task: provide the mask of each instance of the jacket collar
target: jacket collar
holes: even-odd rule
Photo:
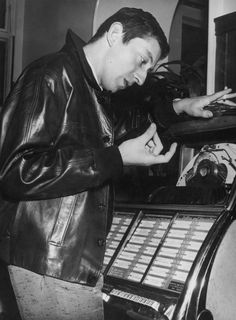
[[[94,76],[93,72],[89,64],[84,52],[83,47],[86,43],[70,29],[69,29],[66,36],[66,47],[71,51],[77,55],[78,59],[80,64],[82,68],[86,78],[90,85],[95,89],[99,91],[102,91]]]

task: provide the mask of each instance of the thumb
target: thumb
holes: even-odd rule
[[[213,115],[212,111],[208,110],[203,110],[201,114],[202,117],[205,118],[209,118],[213,117]]]
[[[151,124],[147,129],[140,137],[143,141],[145,145],[150,139],[152,139],[156,131],[156,127],[155,123],[151,123]]]

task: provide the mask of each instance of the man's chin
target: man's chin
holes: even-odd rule
[[[111,86],[113,87],[109,86],[109,89],[105,89],[113,93],[118,92],[116,91],[120,91],[126,89],[126,86],[124,85],[118,85],[114,86]]]
[[[117,91],[119,91],[124,90],[128,87],[124,85],[120,85],[120,87],[119,85]]]
[[[109,90],[110,92],[115,93],[119,91],[125,89],[119,86],[114,88],[113,88]]]

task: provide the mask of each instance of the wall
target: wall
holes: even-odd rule
[[[93,17],[96,4],[96,0],[41,0],[39,1],[25,0],[25,7],[24,30],[22,67],[24,67],[30,62],[45,54],[52,52],[61,48],[63,44],[67,29],[70,28],[78,34],[86,41],[91,37],[92,33]]]
[[[234,0],[224,0],[223,3],[223,14],[231,13],[232,12],[236,11],[236,1]]]

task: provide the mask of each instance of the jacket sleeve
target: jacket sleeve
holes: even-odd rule
[[[132,138],[141,134],[145,131],[150,124],[150,122],[156,122],[158,134],[165,131],[173,124],[177,122],[183,121],[184,117],[175,113],[173,106],[173,101],[174,99],[173,94],[169,93],[165,87],[158,82],[148,78],[144,85],[141,87],[135,85],[112,95],[112,101],[115,112],[116,126],[115,125],[116,133],[116,140],[118,144],[126,139]]]
[[[169,128],[172,124],[182,121],[183,117],[181,115],[177,115],[174,110],[173,105],[173,99],[172,97],[164,96],[161,95],[157,97],[152,98],[150,102],[151,108],[150,106],[152,116],[154,121],[157,125],[157,129],[158,128],[160,132],[164,131]]]
[[[122,173],[123,167],[122,160],[118,148],[114,146],[106,147],[84,147],[83,143],[75,139],[67,141],[67,136],[63,134],[66,124],[66,116],[69,106],[66,86],[57,87],[57,81],[50,83],[43,72],[31,71],[25,72],[17,82],[2,111],[1,120],[0,170],[0,186],[2,194],[6,197],[14,200],[34,200],[60,197],[75,194],[98,186],[110,179],[114,179]],[[58,90],[64,90],[63,95],[57,95]]]

